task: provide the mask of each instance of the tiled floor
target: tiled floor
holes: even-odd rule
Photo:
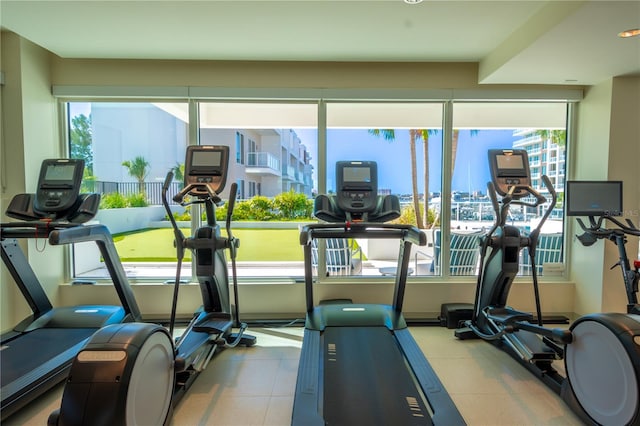
[[[227,349],[218,354],[197,380],[175,411],[173,424],[181,426],[200,425],[289,425],[290,421],[301,341],[302,327],[289,328],[251,329],[250,333],[258,337],[258,343],[255,347]],[[482,341],[460,341],[454,338],[452,330],[438,327],[412,327],[411,331],[465,419],[469,425],[578,425],[582,424],[557,396],[505,353]],[[62,390],[59,386],[2,424],[6,426],[19,425],[44,425],[50,412],[58,407]]]

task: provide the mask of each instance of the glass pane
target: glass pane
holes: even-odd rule
[[[199,104],[199,136],[201,145],[225,145],[230,147],[229,175],[226,186],[221,195],[224,200],[228,200],[231,183],[237,182],[237,199],[234,210],[232,226],[234,236],[240,240],[240,246],[237,252],[237,271],[239,277],[304,276],[302,247],[299,242],[299,226],[311,221],[317,151],[317,104],[246,103],[222,103],[212,102]],[[227,210],[224,206],[218,213],[221,219]]]
[[[188,105],[184,103],[160,103],[138,102],[123,103],[107,102],[69,102],[68,107],[68,122],[70,157],[85,159],[85,174],[83,182],[83,191],[101,193],[101,203],[99,212],[95,219],[108,227],[114,237],[115,245],[128,276],[132,278],[174,278],[176,267],[176,251],[173,244],[173,233],[169,229],[161,199],[161,187],[168,171],[178,166],[179,159],[183,159],[188,137]],[[73,257],[74,276],[78,278],[99,278],[109,276],[95,244],[84,243],[75,245]],[[169,192],[171,196],[181,188],[182,183],[174,180]],[[187,265],[183,270],[183,278],[188,279],[191,275],[187,254]]]
[[[538,275],[560,275],[563,270],[563,211],[562,204],[564,189],[566,162],[566,104],[554,103],[454,103],[452,144],[453,154],[453,165],[451,209],[451,243],[450,266],[452,275],[476,275],[478,260],[478,249],[464,248],[462,242],[466,234],[484,233],[493,225],[494,212],[487,194],[487,183],[490,179],[487,151],[491,149],[525,149],[528,155],[533,187],[549,199],[549,194],[541,180],[541,175],[548,175],[558,195],[558,202],[550,218],[543,226],[536,256]],[[525,236],[540,220],[547,205],[535,209],[515,206],[510,211],[509,224],[519,227]],[[531,275],[531,270],[526,249],[520,255],[520,274]]]
[[[402,216],[394,222],[412,224],[424,229],[431,229],[439,216],[440,208],[442,149],[442,103],[401,103],[327,103],[327,190],[335,193],[335,166],[337,161],[352,160],[376,161],[378,169],[378,191],[380,195],[394,194],[400,198]],[[351,256],[359,262],[352,262],[350,274],[374,276],[393,275],[396,271],[399,245],[386,240],[361,239],[352,243]],[[430,237],[429,246],[412,248],[410,274],[415,275],[433,274],[433,242]],[[427,235],[432,236],[432,232],[428,230]],[[329,274],[333,272],[328,264]]]

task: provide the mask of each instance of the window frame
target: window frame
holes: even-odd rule
[[[69,156],[69,119],[66,106],[68,102],[187,102],[189,106],[189,144],[198,143],[199,122],[197,113],[200,102],[234,102],[241,101],[272,103],[288,103],[298,101],[317,104],[318,117],[317,164],[317,188],[319,193],[326,192],[327,177],[326,172],[326,104],[333,102],[392,102],[397,103],[417,101],[422,102],[443,102],[444,108],[442,128],[443,136],[442,176],[451,176],[450,168],[452,153],[451,131],[453,127],[453,103],[459,101],[483,103],[481,102],[561,102],[567,104],[567,118],[566,122],[567,142],[565,154],[566,167],[564,175],[571,176],[572,160],[571,148],[574,142],[575,124],[575,104],[581,100],[582,92],[578,90],[506,91],[494,90],[409,91],[363,90],[358,91],[333,89],[303,90],[287,89],[281,90],[279,96],[276,90],[268,90],[269,95],[265,96],[262,90],[255,90],[255,96],[244,96],[239,99],[228,96],[218,97],[205,95],[217,92],[206,88],[194,96],[180,97],[167,97],[162,95],[163,90],[158,90],[158,97],[149,92],[146,96],[126,96],[127,88],[121,88],[114,93],[120,93],[119,98],[103,97],[104,88],[94,88],[98,94],[90,96],[78,92],[78,87],[54,86],[53,94],[58,98],[60,124],[60,138],[63,154]],[[449,273],[449,251],[447,245],[443,243],[441,257],[441,269],[444,273],[438,276],[427,276],[411,277],[408,279],[428,282],[453,280]],[[567,243],[563,260],[565,268],[562,276],[553,276],[554,280],[568,280],[568,266],[571,254]],[[444,242],[448,239],[450,215],[442,215],[442,235]],[[442,179],[441,193],[451,193],[451,179]],[[447,197],[443,197],[441,211],[451,211],[451,202]],[[474,276],[465,277],[455,276],[454,280],[467,281],[474,279]],[[375,281],[387,279],[383,277],[365,276],[367,280]],[[568,220],[563,225],[566,240]],[[282,277],[296,282],[300,277]],[[68,267],[68,278],[71,279],[72,267]],[[257,276],[246,280],[257,281]],[[80,92],[93,89],[84,87]],[[321,281],[334,279],[321,277]],[[248,88],[243,92],[252,92]]]

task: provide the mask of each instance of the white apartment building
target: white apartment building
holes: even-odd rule
[[[169,170],[184,162],[185,148],[188,142],[187,104],[92,103],[91,108],[94,173],[98,181],[119,183],[134,181],[122,163],[141,155],[149,164],[149,172],[145,181],[150,184],[160,185]],[[238,182],[238,199],[247,199],[257,195],[272,197],[291,190],[311,197],[313,188],[311,154],[293,129],[224,128],[209,125],[203,116],[200,123],[199,142],[204,145],[227,145],[230,149],[228,185],[222,196],[227,198],[230,182]]]
[[[535,129],[521,129],[514,132],[514,136],[519,137],[513,144],[513,148],[526,150],[529,158],[529,163],[532,181],[532,186],[537,190],[547,192],[541,180],[542,175],[548,176],[556,192],[563,194],[566,176],[565,172],[566,158],[566,151],[565,146],[561,146],[548,139],[544,139],[539,135]]]

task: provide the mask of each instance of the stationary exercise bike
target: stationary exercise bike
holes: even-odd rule
[[[48,425],[159,425],[168,423],[174,407],[215,354],[218,348],[255,345],[256,337],[244,334],[247,324],[240,323],[238,317],[238,297],[235,259],[239,241],[233,237],[230,226],[237,185],[232,183],[226,221],[227,238],[222,236],[215,217],[215,208],[223,203],[218,195],[225,186],[230,148],[223,146],[189,146],[186,153],[185,186],[173,199],[181,205],[204,204],[207,224],[197,229],[193,237],[185,238],[173,217],[167,198],[168,187],[173,179],[173,173],[169,171],[163,186],[163,203],[173,227],[178,258],[169,329],[155,324],[135,323],[105,327],[98,331],[75,359],[63,395],[61,408],[50,416]],[[183,334],[174,342],[172,338],[175,324],[181,265],[185,249],[192,249],[195,259],[196,272],[204,304],[194,315]],[[229,293],[229,283],[225,253],[228,249],[231,255],[235,309],[232,315]],[[239,333],[232,333],[233,326],[239,328]],[[192,202],[184,202],[188,195]]]
[[[560,396],[575,413],[587,424],[617,425],[640,425],[640,352],[637,341],[640,337],[640,316],[615,313],[586,315],[575,321],[568,330],[546,328],[542,324],[535,260],[535,250],[540,229],[555,205],[556,194],[549,178],[543,175],[542,180],[551,197],[539,224],[525,237],[518,228],[506,224],[510,206],[516,204],[538,209],[548,201],[532,187],[526,150],[489,150],[489,157],[492,179],[487,188],[496,214],[496,222],[480,243],[481,259],[472,318],[465,322],[465,326],[454,333],[460,339],[481,338],[506,351]],[[506,305],[510,288],[518,272],[518,259],[520,250],[528,248],[532,269],[537,319],[530,313],[518,311]],[[552,363],[564,359],[566,377],[559,373]],[[502,196],[500,203],[497,194]]]
[[[565,186],[566,190],[566,216],[588,216],[588,226],[579,218],[575,219],[584,233],[576,237],[585,248],[592,245],[601,239],[606,239],[614,243],[618,250],[618,262],[610,268],[620,267],[627,298],[627,313],[634,314],[640,314],[640,307],[637,296],[638,286],[640,279],[640,259],[634,260],[632,269],[626,251],[627,235],[640,236],[640,231],[628,217],[624,222],[614,218],[622,214],[622,181],[567,181]],[[615,228],[605,228],[605,223],[614,224]]]

